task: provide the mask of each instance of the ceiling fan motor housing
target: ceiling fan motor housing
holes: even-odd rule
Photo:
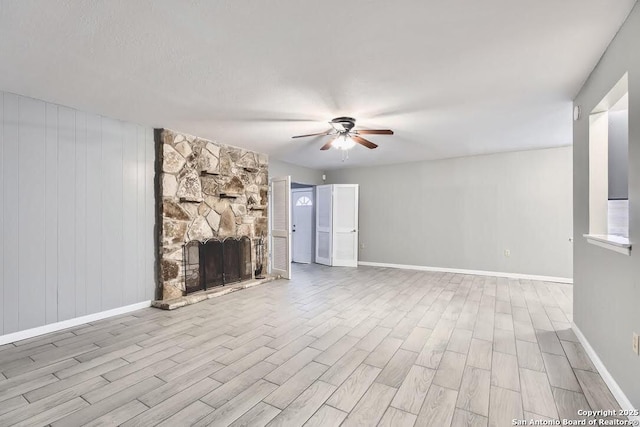
[[[355,125],[355,119],[350,117],[338,117],[331,120],[331,123],[338,124],[342,126],[346,132],[349,132]]]

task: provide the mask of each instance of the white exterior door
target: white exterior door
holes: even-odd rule
[[[313,196],[313,189],[309,188],[301,188],[299,189],[292,189],[291,193],[292,197],[292,258],[293,262],[302,263],[311,263],[313,250],[312,246],[313,214],[314,205]]]
[[[358,191],[359,189],[357,184],[337,184],[333,186],[333,221],[332,244],[332,266],[340,266],[357,267],[358,261]]]
[[[271,238],[270,252],[271,256],[271,270],[272,274],[277,274],[287,279],[291,279],[291,250],[290,246],[291,238],[291,212],[290,197],[291,181],[290,176],[271,178],[271,204],[271,228],[270,232]]]
[[[332,216],[333,212],[332,203],[332,185],[321,185],[316,187],[316,263],[327,265],[332,265]]]

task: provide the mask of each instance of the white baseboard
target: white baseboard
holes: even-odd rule
[[[634,406],[617,383],[586,338],[577,326],[572,321],[572,328],[574,332],[601,376],[622,409],[627,410],[635,410]],[[629,420],[640,423],[640,416],[631,417],[630,415]],[[595,409],[610,409],[608,408],[592,408]]]
[[[151,300],[142,302],[101,312],[75,318],[38,327],[26,330],[0,336],[0,345],[7,344],[45,334],[58,331],[76,326],[95,321],[141,309],[146,308],[151,306]]]
[[[516,279],[526,279],[531,280],[551,282],[572,284],[574,279],[568,278],[548,276],[534,275],[514,273],[499,272],[475,270],[459,269],[435,267],[410,265],[358,261],[358,265],[368,266],[394,268],[401,269],[425,271],[440,272],[485,276],[502,277]]]

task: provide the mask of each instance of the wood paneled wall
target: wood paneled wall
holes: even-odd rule
[[[135,125],[13,94],[0,91],[0,335],[19,331],[152,299],[154,295],[154,152],[153,129]]]

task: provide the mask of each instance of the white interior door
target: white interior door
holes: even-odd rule
[[[290,246],[291,238],[291,212],[290,197],[291,181],[290,176],[271,178],[271,231],[270,229],[271,241],[270,251],[271,257],[271,270],[272,274],[277,274],[287,279],[291,279],[291,250]]]
[[[332,265],[332,215],[333,211],[332,204],[332,185],[321,185],[316,187],[316,258],[316,263],[327,265]]]
[[[337,184],[333,186],[333,221],[332,252],[332,265],[337,266],[342,266],[357,267],[358,259],[358,184]]]
[[[314,204],[312,188],[291,189],[292,199],[292,258],[293,262],[302,263],[312,263],[312,225]]]

